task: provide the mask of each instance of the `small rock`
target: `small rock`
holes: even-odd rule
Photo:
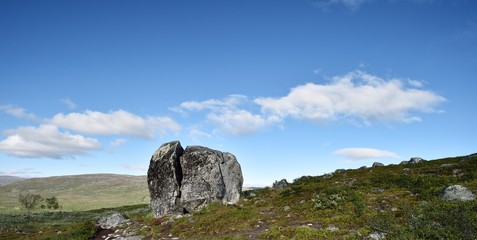
[[[451,163],[447,164],[441,164],[441,167],[451,167],[457,165],[454,163]]]
[[[348,186],[352,186],[356,181],[356,179],[351,179],[347,184]]]
[[[329,225],[326,229],[326,230],[333,231],[338,231],[339,229],[339,228],[333,225]]]
[[[303,204],[305,203],[305,200],[302,200],[298,203]]]
[[[289,184],[286,179],[283,179],[279,181],[275,181],[272,186],[273,189],[283,189],[289,186]]]
[[[475,199],[476,195],[474,194],[468,189],[460,185],[453,185],[445,188],[442,193],[441,196],[442,199],[448,201],[455,201],[453,200],[460,201],[470,201]]]
[[[333,173],[326,173],[328,174],[324,174],[323,177],[325,179],[329,179],[333,177],[334,176]]]
[[[409,164],[416,164],[421,163],[427,161],[419,157],[412,157],[411,159],[410,157]]]
[[[256,195],[256,194],[252,192],[252,193],[249,194],[250,197],[255,197]]]
[[[285,206],[284,209],[284,211],[289,211],[290,209],[290,207],[289,206]]]
[[[119,213],[113,213],[113,214],[106,217],[103,217],[99,222],[99,226],[104,229],[112,229],[125,222],[125,220],[124,216]]]
[[[386,235],[385,233],[373,232],[372,233],[368,235],[367,239],[378,240],[384,240]]]
[[[385,166],[384,165],[384,164],[379,162],[375,162],[372,164],[372,168],[381,167]]]

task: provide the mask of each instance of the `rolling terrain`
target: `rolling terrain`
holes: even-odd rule
[[[63,210],[74,210],[78,211],[138,204],[149,202],[149,193],[147,187],[146,176],[138,176],[107,174],[88,174],[84,175],[63,176],[27,179],[0,186],[0,212],[12,212],[19,211],[18,195],[23,194],[39,194],[44,198],[56,196]]]
[[[415,163],[342,170],[320,176],[303,176],[281,189],[266,188],[244,191],[239,202],[231,205],[215,201],[198,212],[155,218],[148,204],[146,176],[87,175],[28,180],[1,187],[1,196],[6,192],[10,194],[25,192],[56,194],[62,204],[69,203],[70,208],[84,209],[103,208],[84,211],[37,211],[30,213],[0,213],[0,239],[103,239],[94,237],[99,231],[98,220],[113,213],[122,213],[128,222],[109,231],[121,237],[132,234],[140,239],[315,239],[474,239],[477,234],[477,200],[461,201],[447,201],[442,198],[442,192],[447,186],[461,185],[475,194],[477,190],[477,154],[446,158]],[[89,207],[74,199],[75,197],[94,204]],[[95,203],[95,196],[102,200]],[[110,198],[123,199],[117,201]],[[121,201],[124,206],[119,207]]]

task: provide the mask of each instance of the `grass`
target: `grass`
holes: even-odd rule
[[[147,205],[140,205],[85,211],[59,212],[39,212],[28,215],[16,213],[2,214],[0,218],[0,239],[86,239],[92,236],[96,220],[113,210],[124,213],[127,217],[147,227],[140,233],[148,239],[155,239],[175,237],[182,239],[364,239],[373,233],[385,235],[387,239],[474,239],[477,234],[477,200],[466,202],[447,202],[440,199],[439,194],[447,185],[460,184],[474,191],[477,190],[477,157],[463,161],[464,157],[455,157],[426,162],[415,165],[400,165],[352,170],[341,170],[334,173],[332,177],[314,176],[305,176],[294,180],[288,188],[281,190],[267,188],[245,191],[237,205],[229,205],[216,202],[197,212],[178,217],[165,217],[155,220]]]
[[[10,184],[4,186],[0,186],[0,212],[8,212],[13,213],[21,211],[18,201],[18,196],[23,193],[39,194],[44,198],[57,197],[63,210],[70,211],[80,211],[103,208],[117,207],[125,205],[143,204],[149,202],[149,194],[146,181],[146,176],[137,176],[106,174],[93,174],[89,175],[82,175],[40,178],[34,178]]]

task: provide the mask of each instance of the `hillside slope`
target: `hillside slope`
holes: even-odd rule
[[[35,194],[39,194],[45,198],[56,196],[63,210],[86,210],[144,203],[149,203],[149,195],[147,187],[146,176],[138,176],[107,174],[89,174],[85,175],[62,176],[41,178],[34,178],[5,185],[0,187],[0,212],[8,212],[18,210],[19,205],[17,200],[19,195],[28,193]]]
[[[282,189],[265,188],[245,191],[237,204],[233,205],[216,202],[210,204],[200,211],[184,215],[166,216],[155,219],[147,203],[137,205],[87,211],[38,211],[31,214],[25,213],[0,213],[0,239],[104,239],[109,234],[116,237],[139,236],[138,239],[236,239],[376,239],[474,239],[477,235],[477,200],[463,201],[445,201],[440,197],[443,189],[451,185],[461,185],[476,193],[477,189],[477,154],[467,156],[447,158],[411,164],[395,165],[347,170],[340,170],[321,176],[304,176],[294,180],[290,185]],[[117,212],[122,214],[128,219],[125,223],[110,230],[101,229],[95,224],[99,219]],[[101,182],[106,182],[110,179],[96,176],[88,178]],[[126,193],[121,189],[122,193],[108,192],[114,197]],[[136,199],[140,196],[127,195]],[[45,189],[38,184],[38,189]]]
[[[0,186],[8,185],[9,184],[20,181],[25,180],[25,178],[18,177],[14,176],[13,176],[4,175],[0,176]]]

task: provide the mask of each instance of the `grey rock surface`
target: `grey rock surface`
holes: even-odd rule
[[[272,186],[273,189],[283,189],[289,186],[289,184],[286,179],[283,179],[279,181],[275,181]]]
[[[233,154],[219,151],[200,146],[192,146],[188,147],[184,150],[178,141],[163,144],[152,156],[148,172],[148,183],[151,199],[151,207],[156,217],[162,216],[174,213],[184,213],[196,211],[204,207],[209,203],[213,201],[223,201],[234,204],[239,200],[242,189],[243,179],[240,165]]]
[[[180,163],[180,157],[184,151],[178,140],[161,145],[159,148],[151,157],[147,178],[151,201],[151,206],[156,216],[162,216],[169,213],[181,211],[180,199],[181,195],[180,186],[182,179],[182,171]]]
[[[468,189],[460,185],[453,185],[445,188],[441,196],[442,199],[448,201],[470,201],[475,199],[476,195],[474,194]]]
[[[114,213],[114,214],[104,217],[99,221],[99,226],[103,229],[112,229],[122,224],[125,220],[124,216],[122,214],[118,213]]]
[[[419,157],[412,157],[411,159],[410,157],[409,164],[415,164],[424,162],[427,161]]]
[[[379,162],[374,162],[372,166],[373,168],[377,167],[381,167],[385,165]]]

